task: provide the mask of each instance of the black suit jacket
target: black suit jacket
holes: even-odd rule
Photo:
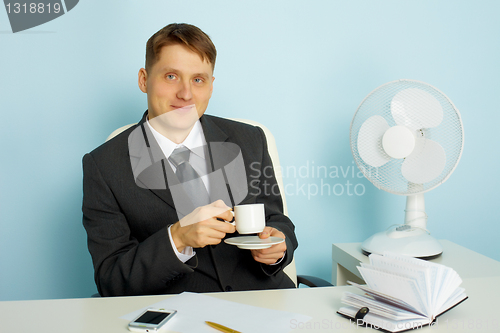
[[[249,250],[242,250],[222,242],[218,245],[195,249],[196,255],[185,263],[181,262],[174,253],[168,237],[168,226],[179,220],[168,185],[165,189],[148,189],[137,185],[132,169],[128,143],[129,135],[139,126],[145,128],[146,112],[139,124],[125,131],[83,157],[83,223],[88,235],[88,246],[94,264],[95,278],[99,293],[103,296],[179,293],[184,291],[201,292],[282,288],[292,288],[294,284],[281,269],[291,262],[297,243],[292,222],[283,213],[282,200],[277,190],[274,174],[269,172],[271,163],[264,134],[261,128],[204,114],[200,119],[207,143],[216,142],[230,142],[240,146],[244,162],[249,192],[240,204],[265,203],[266,224],[282,231],[286,236],[287,253],[281,265],[269,266],[258,263],[253,259]],[[149,169],[164,170],[168,164],[164,158],[156,161]],[[234,237],[238,233],[225,236]]]

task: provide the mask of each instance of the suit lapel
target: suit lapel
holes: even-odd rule
[[[171,193],[168,187],[167,179],[174,183],[174,179],[178,181],[175,175],[153,135],[146,123],[147,111],[146,111],[138,125],[129,136],[128,142],[130,159],[136,184],[141,187],[149,190],[174,209],[175,207]]]
[[[223,172],[224,180],[226,184],[226,189],[218,188],[221,190],[219,194],[221,198],[225,195],[229,194],[230,200],[224,200],[228,206],[232,206],[240,204],[248,197],[250,180],[246,171],[245,162],[241,148],[234,139],[228,136],[225,131],[215,124],[210,116],[205,116],[200,119],[203,126],[207,129],[206,133],[206,137],[209,149],[213,170]]]
[[[203,115],[200,119],[200,122],[202,126],[205,138],[207,143],[216,142],[224,142],[228,140],[228,136],[220,127],[216,125],[210,117],[210,116]]]

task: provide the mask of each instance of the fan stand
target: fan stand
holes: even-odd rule
[[[367,255],[372,253],[381,254],[387,251],[416,258],[429,259],[435,258],[442,254],[443,250],[441,244],[426,230],[427,218],[425,211],[424,193],[420,194],[412,195],[407,196],[405,215],[405,224],[392,227],[385,231],[375,234],[362,243],[361,247],[364,254]]]

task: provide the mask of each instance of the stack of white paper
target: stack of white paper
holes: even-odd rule
[[[213,333],[214,329],[208,326],[204,321],[211,321],[241,332],[278,333],[286,333],[290,331],[292,322],[305,322],[310,321],[311,317],[294,313],[263,308],[222,300],[210,296],[199,294],[186,292],[181,294],[167,299],[142,309],[137,310],[120,318],[132,321],[146,309],[150,307],[157,308],[173,309],[178,311],[176,315],[166,324],[165,329],[171,331],[182,332]]]

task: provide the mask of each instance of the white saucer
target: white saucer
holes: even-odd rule
[[[239,237],[235,237],[224,240],[224,242],[231,245],[235,245],[241,249],[263,249],[268,248],[274,245],[284,242],[284,239],[277,237],[271,237],[264,239],[259,238],[259,236],[241,236]]]

